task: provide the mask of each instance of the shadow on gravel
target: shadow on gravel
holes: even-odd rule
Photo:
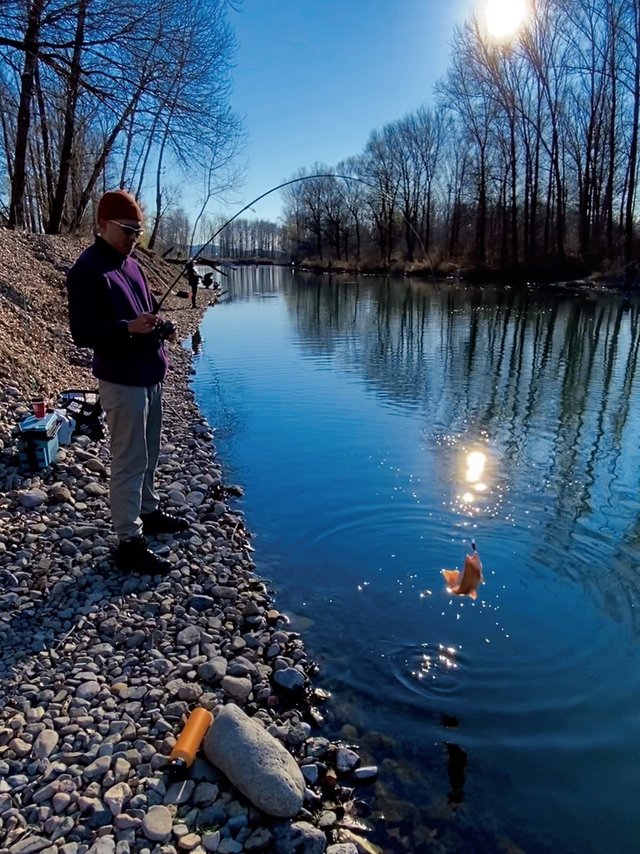
[[[21,662],[33,655],[61,647],[77,626],[98,610],[117,607],[124,595],[133,592],[139,593],[153,588],[159,582],[148,576],[123,574],[110,559],[105,559],[83,570],[79,578],[66,578],[55,582],[43,596],[34,598],[32,606],[17,611],[8,622],[0,622],[0,680],[15,679]],[[4,608],[17,607],[25,597],[25,590],[14,586],[15,577],[6,571],[0,574],[0,591],[4,591],[3,604]],[[3,698],[0,690],[0,707]]]

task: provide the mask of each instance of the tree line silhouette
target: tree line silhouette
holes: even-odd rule
[[[334,169],[318,163],[300,170],[295,176],[333,171],[363,178],[368,186],[331,178],[316,178],[288,188],[284,193],[288,235],[293,245],[324,260],[341,259],[357,263],[374,256],[387,267],[397,260],[454,259],[480,267],[511,269],[520,265],[561,264],[571,255],[591,264],[632,257],[636,249],[636,231],[640,97],[640,7],[636,0],[535,0],[529,21],[511,42],[492,41],[476,14],[454,32],[449,68],[436,86],[434,103],[372,132],[363,152],[336,165]]]

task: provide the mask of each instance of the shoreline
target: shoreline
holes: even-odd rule
[[[240,267],[253,266],[275,266],[330,277],[386,277],[393,280],[413,278],[427,282],[478,286],[493,285],[505,287],[526,287],[579,288],[602,289],[606,291],[624,291],[624,270],[614,268],[605,272],[593,268],[579,259],[568,258],[554,267],[545,265],[522,265],[512,268],[470,267],[451,262],[443,262],[432,267],[428,262],[394,262],[389,265],[364,264],[322,263],[315,259],[306,259],[295,262],[289,262],[261,258],[221,259],[224,263]],[[638,293],[638,283],[631,288],[632,293]]]
[[[0,848],[12,854],[99,854],[270,851],[358,852],[357,837],[340,822],[341,804],[359,761],[358,755],[322,738],[321,718],[312,715],[313,667],[299,635],[287,629],[252,561],[250,535],[233,500],[242,490],[224,485],[211,430],[197,406],[190,380],[192,355],[179,343],[170,350],[171,371],[165,384],[163,441],[156,482],[164,504],[193,522],[185,534],[150,541],[173,562],[173,571],[160,579],[121,574],[109,560],[114,543],[108,505],[108,445],[105,439],[93,443],[81,435],[62,449],[53,467],[30,475],[16,468],[12,430],[26,413],[34,386],[46,384],[51,394],[69,387],[93,389],[85,353],[73,347],[66,330],[65,267],[89,241],[0,232],[0,273],[10,283],[19,254],[25,279],[1,290],[0,325],[15,328],[0,382],[0,761]],[[222,773],[199,756],[184,783],[171,783],[167,777],[168,756],[188,712],[198,704],[214,711],[233,702],[253,716],[307,769],[304,808],[291,820],[272,819],[243,798]],[[183,342],[199,326],[207,306],[187,310],[173,294],[166,306]],[[176,272],[147,257],[143,264],[155,291],[170,283]],[[280,669],[299,675],[290,689],[274,677]],[[151,813],[165,821],[161,828],[150,826]]]

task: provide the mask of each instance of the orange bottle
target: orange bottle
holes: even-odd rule
[[[170,773],[176,776],[183,774],[193,764],[197,752],[209,727],[213,721],[213,714],[204,708],[198,707],[191,713],[183,730],[170,754]]]

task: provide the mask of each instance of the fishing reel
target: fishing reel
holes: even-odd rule
[[[160,341],[165,341],[172,337],[177,331],[177,327],[172,321],[167,319],[168,320],[162,320],[158,322],[153,331]]]

